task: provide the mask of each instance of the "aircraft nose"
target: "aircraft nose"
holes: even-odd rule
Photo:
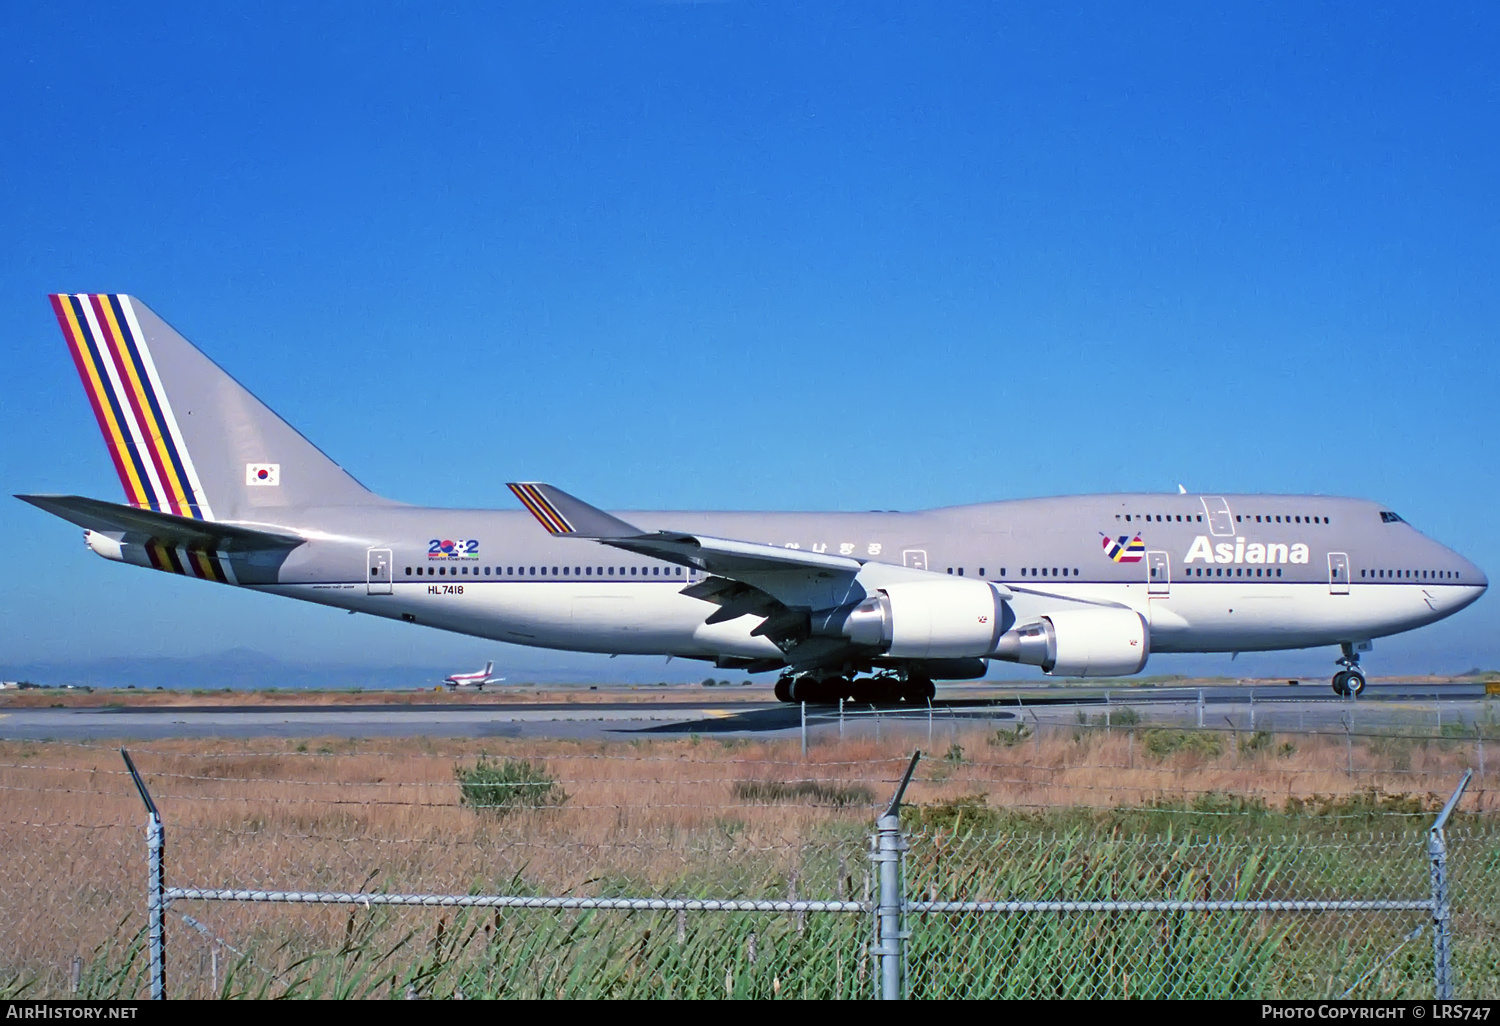
[[[1475,599],[1487,589],[1489,582],[1486,574],[1476,565],[1456,552],[1452,552],[1452,556],[1460,568],[1459,573],[1459,581],[1466,585],[1477,586],[1478,590],[1474,594]]]

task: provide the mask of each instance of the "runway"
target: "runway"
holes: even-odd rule
[[[632,701],[623,697],[588,703],[514,701],[443,705],[183,705],[152,707],[11,708],[0,713],[0,739],[55,740],[150,740],[175,738],[472,737],[595,739],[659,736],[714,735],[772,736],[801,733],[804,708],[764,700],[713,701],[713,695],[666,701]],[[1437,734],[1496,715],[1496,702],[1481,682],[1421,683],[1384,682],[1372,685],[1356,700],[1335,697],[1325,685],[1219,685],[1200,687],[999,687],[987,685],[944,687],[930,706],[809,706],[805,709],[809,732],[902,730],[970,726],[1009,729],[1021,722],[1034,727],[1091,726],[1174,726],[1212,729],[1352,732],[1406,730]]]

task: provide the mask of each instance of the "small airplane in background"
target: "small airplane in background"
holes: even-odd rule
[[[465,687],[472,687],[482,690],[485,684],[503,682],[505,678],[491,676],[493,668],[493,661],[487,661],[485,669],[471,673],[459,673],[453,674],[444,679],[443,683],[455,689]]]

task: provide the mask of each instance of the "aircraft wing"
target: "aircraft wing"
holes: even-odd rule
[[[190,518],[78,496],[58,495],[17,495],[16,497],[88,530],[140,535],[170,546],[227,551],[257,550],[295,547],[306,540],[297,536]]]
[[[852,557],[674,531],[645,532],[550,485],[533,482],[508,485],[546,529],[554,535],[581,538],[696,569],[741,584],[741,588],[727,588],[709,581],[689,587],[688,592],[721,604],[724,608],[710,622],[752,611],[765,615],[774,612],[774,605],[820,609],[830,608],[863,598],[872,588],[899,580],[934,580],[946,575]],[[761,591],[767,600],[758,604],[746,589]],[[1009,599],[1009,590],[994,584],[1003,599]]]

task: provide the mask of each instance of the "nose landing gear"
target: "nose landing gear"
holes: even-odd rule
[[[1359,696],[1365,688],[1366,680],[1359,667],[1359,657],[1352,643],[1344,642],[1342,646],[1342,656],[1335,663],[1343,668],[1332,677],[1332,689],[1335,694],[1341,697]]]

